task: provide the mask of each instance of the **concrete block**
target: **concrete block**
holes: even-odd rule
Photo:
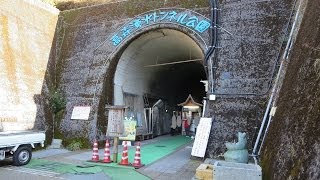
[[[216,161],[213,166],[213,180],[261,180],[262,178],[262,173],[261,168],[259,165],[251,164],[239,163],[220,161]]]
[[[212,177],[213,173],[213,165],[207,164],[202,164],[196,169],[196,173],[195,178],[197,179],[208,180],[212,180],[213,176]]]
[[[53,138],[52,143],[48,148],[49,149],[57,149],[61,148],[62,144],[62,140],[60,139],[54,139]]]

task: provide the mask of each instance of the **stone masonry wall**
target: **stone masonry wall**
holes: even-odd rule
[[[27,106],[23,104],[18,107],[31,112],[37,113],[37,126],[42,128],[46,126],[43,119],[50,120],[50,112],[46,111],[48,104],[41,95],[41,91],[47,91],[47,81],[53,81],[61,91],[67,102],[62,119],[57,125],[65,138],[85,137],[91,140],[103,137],[107,124],[104,104],[111,104],[113,100],[113,83],[114,73],[120,56],[128,44],[125,44],[117,49],[106,42],[111,35],[136,15],[159,8],[184,8],[192,10],[210,18],[209,2],[201,0],[128,0],[64,11],[60,13],[58,24],[56,25],[58,11],[54,10],[54,15],[42,10],[40,14],[23,11],[24,7],[29,8],[24,1],[14,5],[7,1],[1,10],[1,36],[0,57],[4,57],[1,66],[10,71],[0,76],[3,82],[7,82],[7,86],[2,91],[8,94],[2,100],[6,102],[17,101],[17,99],[7,99],[13,97],[25,97]],[[214,84],[213,93],[217,95],[217,101],[209,101],[206,116],[214,118],[206,156],[215,157],[225,151],[223,142],[232,140],[237,131],[244,131],[248,133],[250,147],[255,135],[255,127],[259,126],[266,106],[266,100],[270,91],[277,58],[292,5],[292,0],[220,0],[220,10],[217,58],[214,62]],[[73,106],[91,106],[92,110],[90,114],[89,120],[71,120]],[[18,44],[13,35],[18,29],[19,38],[29,36],[22,43]],[[193,37],[191,32],[174,24],[169,27],[181,30]],[[20,17],[16,19],[14,7],[20,7]],[[169,26],[159,26],[142,29],[139,33],[153,29]],[[30,101],[33,109],[40,108],[32,111],[24,107],[29,107]],[[209,42],[209,37],[206,33],[204,41]],[[30,19],[37,27],[30,27]],[[22,77],[32,79],[21,81]],[[203,48],[203,44],[199,40],[198,44]],[[11,64],[12,60],[21,64]],[[38,105],[34,105],[33,95]],[[13,105],[11,109],[17,109],[17,105]],[[22,21],[15,25],[17,19]],[[7,111],[5,120],[12,117],[7,116]],[[47,69],[45,81],[43,78]],[[11,27],[8,31],[6,24]],[[8,47],[13,50],[7,51]],[[28,31],[22,29],[27,27]],[[48,59],[52,60],[47,64]],[[41,71],[31,71],[36,69]],[[18,83],[20,87],[15,87]]]
[[[271,1],[251,0],[236,0],[228,1],[220,1],[221,6],[218,39],[219,39],[217,54],[218,58],[214,64],[216,70],[215,79],[214,94],[217,94],[217,101],[209,101],[208,108],[208,116],[214,117],[213,125],[209,140],[207,156],[214,157],[226,151],[224,141],[231,141],[236,139],[236,133],[240,131],[248,133],[248,146],[249,150],[252,148],[257,131],[260,126],[266,106],[266,101],[269,96],[274,77],[274,73],[277,69],[277,59],[285,32],[293,2],[280,0]]]
[[[225,151],[223,142],[232,140],[237,131],[248,132],[249,149],[255,136],[255,130],[260,125],[266,105],[266,100],[268,96],[276,68],[277,55],[280,49],[292,5],[292,0],[276,0],[272,1],[266,0],[227,0],[220,0],[220,11],[217,59],[214,64],[215,70],[214,93],[219,95],[216,101],[209,101],[206,116],[214,118],[207,151],[207,156],[214,157]],[[110,55],[114,48],[104,42],[125,23],[138,14],[158,8],[188,8],[210,18],[208,1],[180,1],[176,0],[168,1],[160,1],[130,0],[65,11],[61,12],[58,43],[61,48],[58,59],[61,70],[58,74],[59,84],[67,99],[66,113],[60,124],[60,128],[66,137],[87,137],[91,140],[97,136],[101,138],[105,132],[107,123],[104,111],[104,104],[112,102],[113,90],[112,86],[114,73],[118,59],[126,45],[122,46],[118,53]],[[93,110],[88,121],[74,120],[70,119],[73,106],[91,106]],[[111,61],[107,63],[106,59],[111,57]]]
[[[159,8],[171,7],[178,8],[187,8],[207,16],[208,14],[208,6],[207,2],[198,0],[178,1],[152,0],[154,1],[134,0],[122,1],[94,6],[83,8],[65,11],[60,14],[60,22],[61,27],[58,31],[60,32],[57,38],[61,51],[59,51],[58,63],[62,70],[57,75],[58,82],[66,97],[67,102],[66,113],[60,124],[60,128],[62,132],[67,138],[76,137],[87,137],[91,140],[97,137],[102,139],[106,130],[107,122],[105,112],[105,104],[112,104],[113,98],[113,83],[114,73],[121,53],[127,45],[125,44],[122,49],[117,50],[118,54],[112,54],[115,48],[104,41],[108,41],[112,34],[135,16],[144,12]],[[74,106],[92,106],[92,111],[88,121],[78,120],[71,120],[71,114]],[[151,30],[156,27],[149,27],[143,30]],[[178,27],[172,24],[173,29]],[[111,61],[107,63],[108,57]],[[204,40],[208,41],[208,37]]]

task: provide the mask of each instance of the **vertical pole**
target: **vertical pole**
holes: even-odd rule
[[[114,137],[114,147],[113,156],[113,160],[115,163],[119,162],[117,161],[118,153],[118,147],[119,137],[117,136],[118,137]]]

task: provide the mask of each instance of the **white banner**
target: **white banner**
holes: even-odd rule
[[[198,126],[196,132],[195,140],[193,145],[191,155],[193,156],[200,157],[204,157],[206,151],[208,140],[210,133],[212,122],[212,118],[201,118]]]

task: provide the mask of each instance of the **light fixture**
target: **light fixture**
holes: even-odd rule
[[[196,109],[200,107],[198,106],[182,106],[185,108],[192,109]]]

